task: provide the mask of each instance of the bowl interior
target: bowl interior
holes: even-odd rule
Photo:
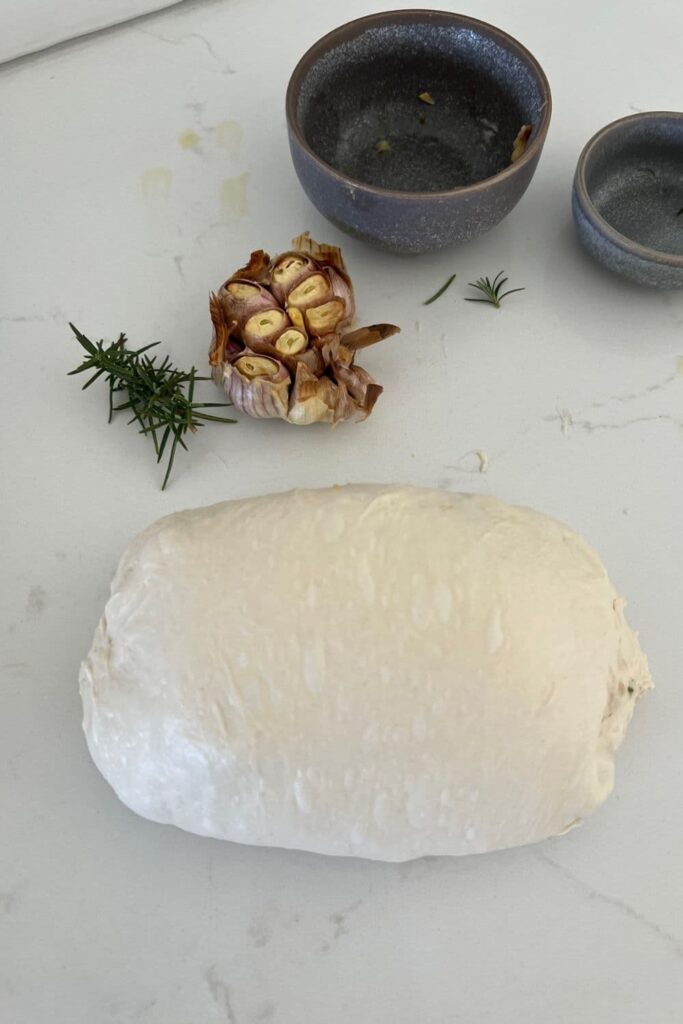
[[[351,179],[383,189],[411,192],[447,191],[487,179],[509,166],[515,138],[523,125],[530,124],[535,134],[541,122],[544,100],[542,80],[519,46],[494,29],[453,16],[422,18],[418,15],[359,29],[352,23],[336,31],[334,41],[313,54],[300,83],[295,115],[306,143],[324,162]]]
[[[591,201],[598,212],[610,226],[632,241],[662,253],[683,255],[683,118],[669,119],[664,117],[661,121],[647,120],[616,128],[597,140],[587,158],[585,169],[586,188]]]

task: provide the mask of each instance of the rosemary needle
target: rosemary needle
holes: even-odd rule
[[[126,348],[126,335],[121,333],[116,342],[109,344],[101,340],[94,344],[71,323],[70,327],[86,355],[82,362],[70,375],[92,370],[93,374],[83,386],[83,391],[103,375],[109,387],[109,423],[115,411],[128,410],[133,414],[128,423],[138,422],[140,434],[151,436],[157,458],[157,463],[161,462],[170,442],[167,467],[161,489],[164,490],[169,479],[178,445],[187,450],[184,438],[188,431],[194,433],[206,421],[232,423],[236,420],[207,413],[205,409],[223,407],[229,403],[200,403],[194,401],[195,382],[211,379],[198,375],[194,366],[187,372],[175,367],[167,356],[158,364],[156,355],[150,357],[147,352],[161,343],[155,342],[134,350]],[[125,401],[115,405],[115,395],[125,396]]]
[[[454,272],[447,280],[432,296],[423,302],[423,305],[428,305],[439,299],[450,286],[456,277]]]
[[[483,294],[484,298],[477,298],[467,297],[464,301],[477,302],[484,302],[492,305],[496,308],[500,308],[502,300],[508,295],[525,290],[524,288],[514,288],[502,293],[502,290],[509,278],[503,277],[504,271],[500,271],[491,281],[488,277],[479,278],[476,282],[469,282],[469,286],[478,290]]]

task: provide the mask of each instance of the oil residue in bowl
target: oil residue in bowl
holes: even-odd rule
[[[435,192],[466,186],[493,176],[509,165],[514,141],[524,118],[515,99],[503,91],[500,85],[478,68],[444,59],[429,62],[428,69],[421,60],[388,56],[375,61],[371,65],[341,66],[338,75],[324,78],[307,102],[303,124],[308,143],[321,158],[348,177],[377,187],[412,192]]]
[[[386,141],[388,149],[380,148],[372,141],[363,148],[359,147],[357,140],[347,140],[338,147],[335,157],[335,166],[349,176],[377,187],[417,192],[441,191],[463,186],[480,179],[476,172],[477,163],[482,163],[491,145],[491,130],[483,128],[479,131],[465,131],[457,138],[436,135],[426,131],[389,135]],[[501,161],[500,169],[506,165],[508,161]]]

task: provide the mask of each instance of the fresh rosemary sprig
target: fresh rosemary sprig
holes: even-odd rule
[[[423,305],[428,305],[432,303],[438,299],[450,286],[455,278],[456,278],[456,274],[454,272],[447,280],[442,287],[437,290],[432,296],[423,302]]]
[[[470,282],[469,286],[479,290],[484,296],[484,298],[466,298],[465,301],[476,302],[485,302],[490,304],[499,309],[502,301],[508,295],[525,290],[524,288],[514,288],[502,293],[502,289],[509,279],[503,276],[504,272],[503,270],[496,275],[492,281],[487,277],[480,278],[475,282]]]
[[[151,437],[159,464],[170,443],[167,467],[161,490],[166,489],[178,445],[187,450],[184,438],[188,431],[194,432],[206,421],[233,423],[235,420],[206,413],[203,409],[226,406],[230,403],[199,403],[194,401],[195,382],[211,379],[197,375],[194,365],[189,372],[177,369],[166,355],[161,363],[157,363],[157,356],[150,357],[147,352],[161,343],[155,342],[136,350],[126,348],[126,335],[120,334],[116,342],[109,344],[101,340],[94,344],[71,323],[70,327],[86,354],[81,364],[68,375],[94,370],[93,376],[83,385],[83,391],[103,375],[109,387],[109,423],[114,412],[128,409],[133,413],[129,423],[138,422],[140,433]],[[126,400],[115,405],[115,396],[125,392]]]

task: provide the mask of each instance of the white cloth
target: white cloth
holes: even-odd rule
[[[113,25],[121,23],[138,16],[175,5],[176,0],[2,0],[0,7],[0,63],[41,50],[58,43]]]

